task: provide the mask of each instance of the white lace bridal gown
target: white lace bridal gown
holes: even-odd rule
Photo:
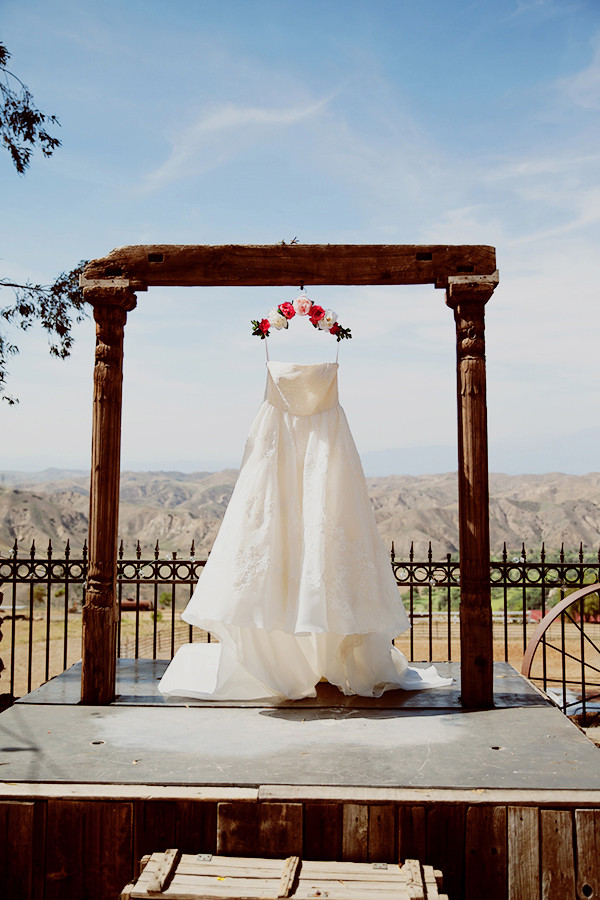
[[[210,699],[246,699],[282,696],[293,699],[316,695],[315,685],[323,677],[346,693],[377,697],[390,688],[418,689],[449,684],[432,667],[423,670],[409,667],[406,658],[391,642],[409,626],[386,550],[378,533],[358,455],[343,411],[338,402],[337,363],[302,365],[269,361],[265,399],[251,428],[239,476],[216,541],[182,619],[218,637],[219,643],[183,645],[173,659],[158,686],[164,694]]]

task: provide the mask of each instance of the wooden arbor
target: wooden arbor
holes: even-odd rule
[[[116,593],[117,530],[119,494],[123,340],[127,312],[136,306],[136,292],[155,286],[295,286],[299,284],[398,285],[430,283],[446,291],[446,302],[454,311],[457,341],[458,455],[461,594],[461,698],[467,708],[490,708],[493,704],[493,652],[489,570],[489,514],[484,309],[498,282],[493,246],[354,245],[277,245],[271,246],[134,246],[115,249],[106,257],[88,262],[81,281],[85,299],[92,304],[96,323],[88,580],[83,618],[82,703],[103,705],[111,702],[115,697],[117,604]]]

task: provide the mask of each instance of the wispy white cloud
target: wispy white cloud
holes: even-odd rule
[[[489,170],[484,177],[490,182],[516,178],[529,178],[542,175],[558,175],[570,171],[578,171],[585,166],[596,166],[600,160],[600,153],[591,153],[578,156],[565,155],[543,156],[536,155],[525,159],[511,161]]]
[[[209,171],[228,158],[251,140],[255,140],[258,133],[263,135],[274,129],[296,125],[314,116],[326,107],[333,95],[329,95],[321,99],[296,106],[274,108],[238,105],[233,103],[226,103],[203,114],[189,126],[174,136],[170,155],[159,167],[145,176],[143,185],[146,191],[156,190],[180,178]]]
[[[544,7],[548,7],[552,0],[517,0],[517,5],[516,14],[520,14]]]
[[[576,214],[567,221],[553,227],[539,230],[511,239],[509,243],[520,244],[545,240],[567,234],[595,225],[600,222],[600,186],[584,193],[578,198]]]
[[[501,209],[504,205],[509,213],[506,223],[506,240],[510,243],[525,243],[569,233],[600,222],[600,153],[573,154],[570,148],[558,148],[554,154],[535,154],[504,162],[474,173],[476,183],[491,192],[488,205],[499,199]]]
[[[600,110],[600,34],[596,34],[592,40],[592,46],[594,51],[592,60],[587,66],[574,75],[562,79],[557,83],[560,90],[575,104],[586,109]]]
[[[572,0],[572,3],[567,0],[516,0],[516,6],[509,15],[507,19],[512,19],[530,14],[545,20],[571,15],[578,10],[580,5],[580,0]]]

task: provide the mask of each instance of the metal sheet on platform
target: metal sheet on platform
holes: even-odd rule
[[[300,700],[207,701],[190,698],[167,698],[158,692],[157,687],[169,660],[119,659],[117,663],[117,697],[113,705],[145,705],[223,708],[258,708],[269,706],[280,708],[319,708],[326,707],[383,709],[414,708],[461,708],[460,695],[460,662],[442,662],[434,664],[443,677],[453,677],[453,685],[432,690],[408,692],[401,690],[388,691],[380,698],[345,696],[334,686],[323,683],[318,685],[317,697]],[[521,705],[526,706],[553,705],[533,685],[521,676],[508,663],[498,662],[494,664],[494,698],[496,707]],[[18,703],[76,704],[80,703],[81,663],[77,663],[66,671],[21,699]],[[410,663],[415,666],[428,667],[430,663]]]
[[[135,784],[256,786],[264,784],[393,786],[419,788],[490,788],[600,790],[600,752],[556,707],[516,705],[482,711],[428,707],[379,708],[371,700],[371,706],[321,706],[246,707],[122,705],[107,707],[20,703],[0,715],[0,775],[7,782],[59,782]]]

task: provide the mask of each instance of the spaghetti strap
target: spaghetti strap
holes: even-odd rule
[[[268,338],[265,337],[264,342],[265,343],[266,357],[267,362],[269,362],[270,357],[269,359],[268,342]]]

